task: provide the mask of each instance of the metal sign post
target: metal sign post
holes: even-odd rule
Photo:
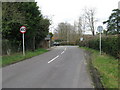
[[[20,28],[20,32],[22,33],[23,43],[23,56],[25,56],[25,51],[24,38],[24,33],[26,32],[26,28],[27,27],[23,26]]]
[[[23,56],[25,56],[25,51],[24,40],[24,32],[23,34]]]
[[[99,44],[100,54],[101,56],[101,33],[103,29],[103,27],[102,26],[98,26],[98,28],[97,29],[100,34],[100,40]]]
[[[100,56],[101,54],[101,31],[100,34],[100,48],[99,46],[100,50]]]

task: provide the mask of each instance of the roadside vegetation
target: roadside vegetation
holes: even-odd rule
[[[84,49],[88,51],[92,52],[91,58],[92,60],[92,65],[95,66],[93,67],[97,69],[100,74],[100,79],[105,89],[106,88],[118,88],[118,78],[119,80],[118,73],[118,59],[115,58],[111,56],[104,53],[103,52],[101,56],[98,50],[96,50],[84,47],[81,47]]]
[[[105,53],[115,57],[116,58],[120,58],[120,34],[119,36],[117,35],[110,35],[106,36],[102,35],[101,44],[102,42],[101,47],[103,52],[105,52]],[[80,45],[78,46],[83,46],[94,49],[99,50],[99,36],[93,36],[95,37],[90,36],[88,37],[84,37],[84,40],[78,44]]]
[[[100,74],[100,77],[99,77],[105,89],[106,88],[119,88],[119,82],[120,84],[119,77],[119,68],[120,52],[120,24],[119,26],[120,20],[120,10],[118,9],[114,9],[110,16],[108,20],[103,22],[103,24],[107,24],[107,29],[105,30],[103,30],[102,35],[102,41],[101,39],[102,46],[101,44],[102,51],[102,55],[100,55],[99,50],[99,41],[100,43],[99,37],[99,33],[96,34],[98,35],[92,36],[91,35],[85,36],[85,35],[83,36],[84,40],[79,42],[79,46],[84,48],[86,50],[92,52],[91,58],[92,62],[92,66],[100,73],[97,74]]]
[[[2,2],[2,55],[13,55],[11,54],[22,52],[22,33],[20,33],[20,27],[22,26],[26,26],[27,29],[25,35],[25,49],[28,51],[33,51],[33,52],[39,48],[41,48],[45,46],[43,43],[45,43],[45,38],[48,34],[49,32],[50,20],[41,13],[41,10],[39,10],[39,7],[38,7],[36,2]],[[45,48],[47,48],[46,46]]]
[[[48,50],[40,48],[41,49],[38,49],[33,52],[31,51],[27,51],[25,56],[23,56],[22,52],[17,53],[10,55],[6,55],[2,56],[2,66],[4,66],[18,62],[32,57],[35,56],[42,54],[48,51]]]
[[[48,48],[47,44],[46,46],[47,40],[46,42],[45,38],[49,33],[50,19],[47,19],[49,18],[43,16],[43,15],[39,9],[36,2],[2,2],[2,37],[2,56],[1,54],[2,59],[0,64],[2,65],[0,66],[4,66],[21,61],[34,56],[39,55],[45,52],[47,52],[47,50],[41,48]],[[25,35],[25,46],[26,54],[24,57],[22,54],[22,48],[23,50],[22,43],[22,33],[20,33],[20,27],[22,26],[26,26],[27,29]]]

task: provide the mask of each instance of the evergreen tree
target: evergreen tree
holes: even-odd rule
[[[34,51],[36,47],[35,48],[36,44],[40,43],[41,39],[42,41],[48,33],[49,29],[50,22],[49,19],[47,19],[43,18],[43,15],[42,15],[40,10],[37,9],[40,7],[38,7],[36,2],[3,2],[2,5],[2,30],[3,28],[2,33],[2,38],[5,39],[6,39],[13,43],[13,45],[15,45],[20,46],[22,43],[22,35],[19,31],[20,27],[24,25],[25,26],[27,27],[27,33],[25,35],[25,42],[26,40],[25,44],[27,47],[27,49],[32,50]]]
[[[114,9],[112,14],[110,15],[109,20],[103,22],[103,24],[106,24],[107,22],[107,28],[108,30],[106,31],[112,34],[119,34],[120,32],[120,10],[118,9]]]

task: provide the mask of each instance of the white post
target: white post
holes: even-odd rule
[[[100,33],[100,56],[101,54],[101,31]]]
[[[24,32],[23,34],[23,56],[25,56],[25,51],[24,40]]]

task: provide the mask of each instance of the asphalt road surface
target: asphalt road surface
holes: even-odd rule
[[[34,57],[18,63],[7,66],[2,69],[2,87],[5,88],[93,88],[92,82],[88,73],[86,65],[87,65],[85,60],[84,57],[84,53],[81,49],[76,46],[58,46],[56,47],[55,47],[50,51],[41,55],[37,56]]]

